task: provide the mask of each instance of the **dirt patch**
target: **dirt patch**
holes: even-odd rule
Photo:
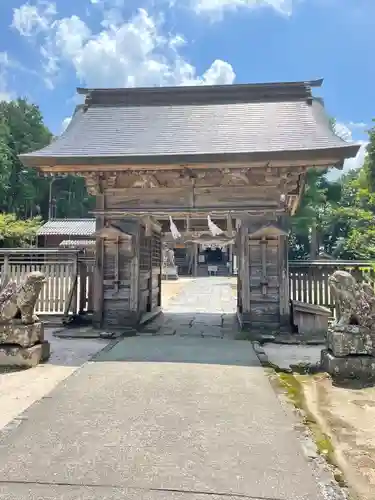
[[[309,377],[303,385],[305,402],[307,406],[318,422],[323,432],[329,436],[333,446],[337,463],[343,472],[350,486],[361,500],[375,500],[375,388],[368,388],[359,390],[337,387],[333,385],[330,377],[322,375],[321,376]]]

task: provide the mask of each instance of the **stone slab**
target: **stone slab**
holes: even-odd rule
[[[325,350],[323,350],[321,354],[321,368],[335,378],[340,379],[351,379],[370,380],[375,379],[375,357],[371,356],[358,356],[338,357],[334,356],[332,352]]]
[[[15,344],[24,347],[30,347],[38,343],[43,342],[44,338],[44,328],[43,323],[39,322],[33,324],[25,325],[18,323],[14,322],[12,323],[0,325],[0,344]]]
[[[329,330],[327,334],[327,348],[337,357],[343,357],[353,355],[374,355],[374,339],[367,329],[361,329],[355,325],[355,328],[346,327],[346,331]]]
[[[0,366],[27,368],[35,367],[40,363],[48,360],[50,356],[50,346],[49,342],[45,341],[30,347],[22,347],[10,345],[0,345]]]
[[[162,272],[162,279],[167,280],[177,280],[179,279],[178,272],[176,267],[166,267],[168,268],[164,268]]]

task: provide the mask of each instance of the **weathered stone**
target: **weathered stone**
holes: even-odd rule
[[[158,335],[156,334],[160,335],[175,335],[176,333],[176,328],[172,327],[165,325],[167,326],[160,327],[158,331],[153,334]]]
[[[357,283],[356,279],[349,273],[344,271],[336,271],[329,279],[330,288],[338,310],[338,319],[329,329],[327,336],[327,350],[321,351],[321,368],[329,373],[332,377],[337,378],[375,379],[375,359],[374,355],[375,329],[375,294],[373,286],[367,283]]]
[[[24,282],[20,286],[17,291],[17,302],[21,315],[22,324],[30,324],[39,321],[38,317],[34,313],[35,305],[42,288],[45,281],[45,275],[38,271],[27,274]]]
[[[347,325],[343,327],[338,326],[334,329],[330,329],[327,334],[327,347],[335,357],[343,357],[351,355],[374,355],[374,340],[373,336],[368,328],[361,327],[357,325]]]
[[[29,368],[37,366],[41,362],[47,361],[50,355],[50,344],[46,341],[27,348],[9,345],[0,345],[0,366],[16,367]]]
[[[23,282],[18,287],[14,281],[9,282],[0,294],[0,323],[8,323],[17,318],[21,318],[21,322],[24,324],[31,324],[39,321],[38,317],[34,314],[35,305],[45,280],[44,274],[38,271],[35,271],[28,274]]]
[[[168,280],[178,280],[178,272],[176,264],[175,265],[174,251],[164,244],[162,248],[162,278]]]
[[[17,297],[17,286],[14,281],[10,281],[3,289],[0,293],[0,322],[8,322],[12,320],[16,316],[18,312]]]
[[[371,329],[375,329],[375,294],[373,286],[367,283],[357,283],[354,277],[349,273],[345,271],[336,271],[329,279],[329,283],[331,291],[338,309],[338,319],[334,326],[357,325]]]
[[[371,380],[375,379],[375,358],[371,356],[366,356],[362,355],[358,356],[336,357],[329,351],[323,350],[321,354],[321,368],[335,378],[340,379],[350,379]]]
[[[0,325],[0,344],[15,344],[24,347],[29,347],[35,344],[43,342],[44,338],[44,325],[40,322],[27,325],[20,324],[22,323],[16,324],[14,321],[13,323]]]

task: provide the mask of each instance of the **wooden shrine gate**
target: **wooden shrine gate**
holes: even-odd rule
[[[25,165],[38,168],[47,174],[68,173],[84,176],[89,194],[96,196],[97,240],[96,247],[94,312],[95,326],[102,327],[136,326],[145,314],[156,314],[160,309],[160,278],[161,274],[160,227],[158,220],[167,217],[203,219],[209,214],[213,220],[229,217],[237,235],[236,245],[239,262],[238,283],[238,309],[240,322],[247,328],[280,329],[289,322],[289,301],[286,223],[288,216],[296,211],[309,168],[324,169],[333,166],[341,168],[345,159],[356,156],[360,145],[346,143],[333,133],[321,99],[313,97],[312,88],[321,86],[322,80],[304,82],[134,89],[78,89],[85,97],[85,104],[77,107],[63,136],[41,150],[19,156]],[[227,239],[234,237],[228,229]]]
[[[132,326],[138,323],[144,314],[158,311],[161,305],[161,229],[159,225],[148,218],[147,221],[134,218],[106,221],[103,228],[98,230],[96,234],[98,240],[96,260],[96,268],[103,274],[96,277],[96,283],[99,289],[95,290],[97,305],[95,309],[95,322],[98,326],[103,325],[114,328],[120,328],[124,326]]]

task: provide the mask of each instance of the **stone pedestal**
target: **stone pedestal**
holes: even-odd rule
[[[50,344],[44,340],[44,325],[40,321],[32,324],[24,325],[18,320],[14,320],[10,323],[0,324],[0,366],[22,367],[26,368],[35,366],[39,363],[48,360],[50,353]]]
[[[29,347],[44,341],[44,325],[40,322],[28,325],[24,325],[15,321],[14,322],[7,324],[0,325],[0,344],[14,344],[18,345],[22,347]]]
[[[333,355],[340,358],[352,355],[359,355],[374,356],[374,339],[369,329],[355,325],[346,325],[342,327],[337,326],[328,330],[327,337],[327,349],[332,352]]]
[[[178,280],[179,278],[177,268],[176,266],[169,266],[162,269],[162,278],[166,280]]]
[[[361,355],[357,356],[335,357],[329,350],[323,350],[321,354],[321,368],[328,373],[334,378],[341,379],[350,379],[371,380],[375,379],[375,357]]]
[[[327,349],[321,352],[321,367],[333,377],[345,379],[351,378],[360,379],[375,379],[375,339],[370,330],[366,327],[355,325],[346,325],[340,326],[336,325],[327,332]]]

